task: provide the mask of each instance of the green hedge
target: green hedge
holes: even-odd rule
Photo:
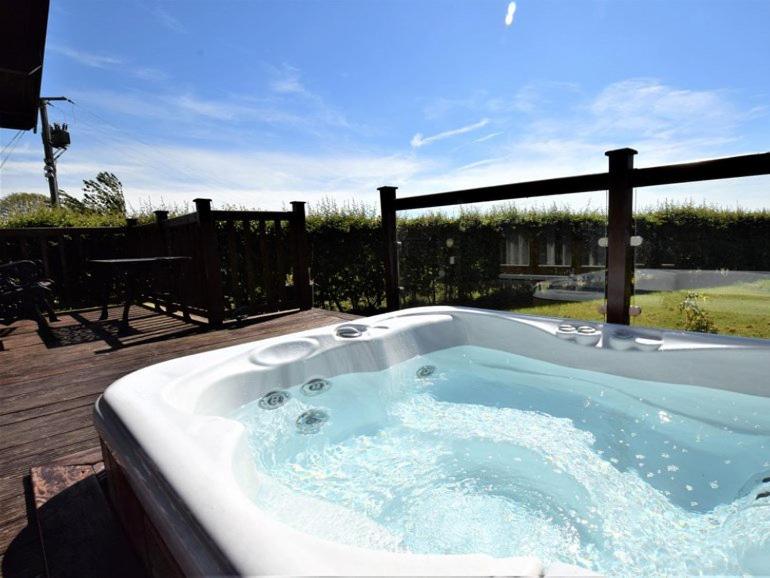
[[[564,232],[585,237],[603,235],[606,219],[598,210],[572,211],[555,207],[547,210],[518,210],[514,208],[501,208],[488,212],[463,212],[453,217],[438,213],[398,219],[400,282],[404,304],[410,305],[431,304],[445,302],[487,304],[527,301],[527,293],[508,288],[502,296],[498,278],[503,257],[505,232],[513,228],[525,228],[533,235],[555,227]],[[770,271],[770,211],[733,211],[704,206],[666,204],[636,215],[636,232],[645,240],[635,254],[638,266],[713,269]],[[310,215],[308,219],[316,302],[325,307],[368,313],[384,307],[383,250],[379,218],[372,210],[335,208]],[[455,265],[449,265],[450,255],[455,257]],[[453,239],[452,247],[447,247],[447,239]]]
[[[379,217],[360,210],[317,213],[309,215],[307,222],[309,240],[311,247],[311,264],[316,304],[329,308],[367,312],[375,311],[382,306],[384,298],[384,265]]]
[[[62,207],[41,206],[30,211],[18,214],[12,214],[0,220],[0,227],[7,228],[40,227],[82,227],[125,226],[126,220],[124,216],[120,214],[85,213]],[[151,215],[143,217],[148,220],[153,216]]]
[[[770,271],[770,211],[721,210],[702,206],[666,204],[656,209],[637,215],[637,231],[644,239],[644,243],[637,251],[636,261],[651,267],[657,267],[663,264],[672,264],[679,268],[720,269]]]
[[[437,213],[413,217],[399,217],[400,271],[405,303],[411,305],[447,302],[485,304],[500,301],[498,277],[502,260],[505,231],[523,226],[534,234],[552,227],[578,235],[595,234],[604,230],[605,218],[599,211],[572,211],[564,209],[518,210],[510,206],[486,212],[468,211],[451,216]],[[706,206],[666,204],[636,215],[637,233],[645,239],[636,253],[637,264],[649,267],[672,265],[677,268],[692,268],[770,271],[770,211],[724,210]],[[342,207],[326,202],[314,208],[307,218],[316,304],[329,308],[367,313],[382,309],[384,302],[383,249],[379,217],[375,208],[356,205]],[[6,227],[45,226],[108,226],[125,224],[121,216],[78,213],[64,209],[41,208],[24,215],[4,219],[0,225]],[[152,220],[152,213],[143,211],[139,220]],[[453,255],[456,264],[448,265]]]

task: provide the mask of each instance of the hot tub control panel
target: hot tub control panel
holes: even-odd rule
[[[584,346],[599,347],[621,350],[656,351],[662,346],[663,340],[654,336],[621,328],[603,328],[590,324],[579,324],[564,322],[558,325],[555,332],[556,337]]]

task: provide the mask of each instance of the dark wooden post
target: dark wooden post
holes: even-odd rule
[[[169,256],[169,251],[168,234],[166,224],[168,217],[168,211],[164,210],[155,210],[154,213],[158,230],[158,243],[153,251],[154,255],[161,256]],[[151,288],[152,292],[149,296],[154,302],[154,307],[157,312],[161,312],[159,293],[164,291],[163,286],[171,280],[164,274],[154,271],[151,277],[152,281],[149,285]]]
[[[385,289],[387,309],[391,311],[400,309],[398,262],[398,249],[397,244],[395,200],[397,187],[389,186],[378,187],[380,195],[381,209],[381,218],[384,246]]]
[[[159,249],[163,256],[168,256],[168,243],[165,223],[168,219],[168,211],[164,210],[155,210],[154,213],[156,220],[160,242],[160,246]]]
[[[138,218],[126,218],[126,240],[124,252],[122,256],[125,257],[139,257],[140,253],[138,243],[136,228],[138,224]]]
[[[633,249],[630,244],[633,221],[633,188],[631,178],[636,150],[625,148],[606,152],[609,159],[609,193],[608,226],[607,277],[607,322],[628,325],[630,321],[629,311],[633,272]]]
[[[292,216],[291,225],[293,233],[294,247],[294,283],[298,305],[301,310],[307,310],[312,308],[312,289],[310,283],[309,246],[306,227],[305,202],[292,201]]]
[[[220,326],[224,318],[224,298],[220,268],[220,262],[217,238],[211,208],[211,199],[194,199],[198,221],[199,233],[200,253],[205,274],[204,284],[207,304],[209,325],[213,327]]]

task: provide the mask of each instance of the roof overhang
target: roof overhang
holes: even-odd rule
[[[0,128],[29,130],[35,128],[40,94],[49,6],[49,0],[8,0],[0,2]]]

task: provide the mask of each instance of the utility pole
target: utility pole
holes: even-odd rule
[[[56,157],[54,156],[50,125],[48,119],[47,108],[48,102],[70,100],[65,97],[41,97],[39,104],[41,123],[41,136],[43,143],[45,159],[45,175],[48,180],[52,207],[59,205],[59,192],[56,167]]]

